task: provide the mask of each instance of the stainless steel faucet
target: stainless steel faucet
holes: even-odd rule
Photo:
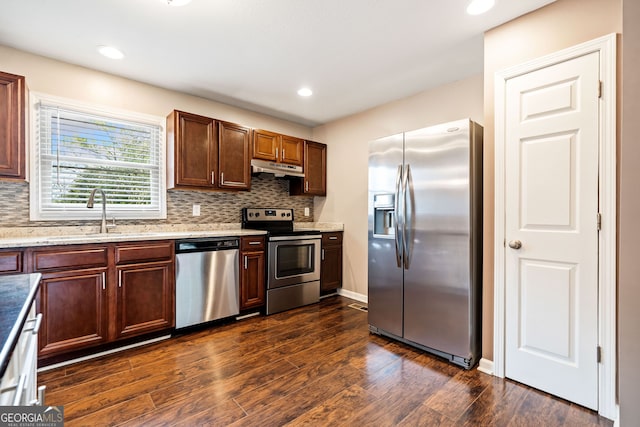
[[[90,194],[87,204],[87,208],[94,208],[94,200],[96,192],[99,191],[101,195],[102,199],[102,217],[101,224],[100,233],[107,233],[109,227],[110,228],[115,227],[115,217],[113,224],[108,226],[106,220],[106,195],[104,191],[99,188],[94,188]]]

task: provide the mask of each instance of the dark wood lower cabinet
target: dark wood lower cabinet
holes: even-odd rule
[[[240,267],[240,311],[244,310],[258,308],[264,306],[265,302],[266,285],[265,280],[265,241],[264,237],[258,236],[257,237],[252,236],[241,238]]]
[[[321,273],[321,293],[329,293],[334,291],[342,286],[342,260],[343,256],[342,243],[342,232],[333,232],[329,233],[323,233],[322,238]]]
[[[171,329],[175,324],[175,287],[173,242],[168,241],[94,245],[77,245],[53,248],[39,248],[28,251],[33,271],[42,273],[41,289],[37,300],[37,310],[44,315],[39,336],[39,359],[59,359],[68,354],[129,338]]]
[[[117,267],[118,282],[117,295],[117,339],[134,336],[174,327],[174,266],[172,261],[161,262],[128,265]]]
[[[40,293],[37,299],[37,311],[43,313],[43,319],[38,337],[39,339],[40,357],[55,355],[101,344],[106,343],[108,339],[107,293],[106,286],[107,267],[103,268],[47,273],[43,273],[41,282]]]

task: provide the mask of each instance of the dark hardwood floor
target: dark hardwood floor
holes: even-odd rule
[[[352,300],[336,296],[324,299],[321,303],[266,317],[256,317],[190,334],[140,348],[42,373],[38,380],[47,386],[47,405],[64,405],[66,426],[122,425],[127,426],[197,426],[201,425],[262,426],[303,425],[326,426],[611,426],[611,422],[588,410],[514,382],[488,376],[476,370],[467,371],[420,351],[368,333],[367,313],[348,307]]]

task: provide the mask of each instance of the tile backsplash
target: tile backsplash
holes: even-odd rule
[[[116,220],[120,224],[126,225],[147,224],[192,224],[237,223],[241,222],[240,211],[242,207],[273,207],[294,209],[295,222],[313,222],[313,196],[289,196],[289,180],[265,174],[252,177],[251,191],[225,192],[183,191],[171,190],[167,191],[167,218],[162,220]],[[96,220],[44,221],[29,221],[29,183],[17,183],[6,181],[0,181],[0,227],[49,227],[79,225],[93,225]],[[200,204],[201,216],[192,216],[192,204]],[[310,216],[304,217],[304,207],[309,207]]]

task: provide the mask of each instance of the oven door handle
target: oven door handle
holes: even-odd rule
[[[307,235],[285,236],[272,236],[268,238],[270,242],[276,241],[280,242],[281,241],[288,241],[298,243],[301,241],[316,240],[320,240],[322,235],[318,234],[316,235]]]

